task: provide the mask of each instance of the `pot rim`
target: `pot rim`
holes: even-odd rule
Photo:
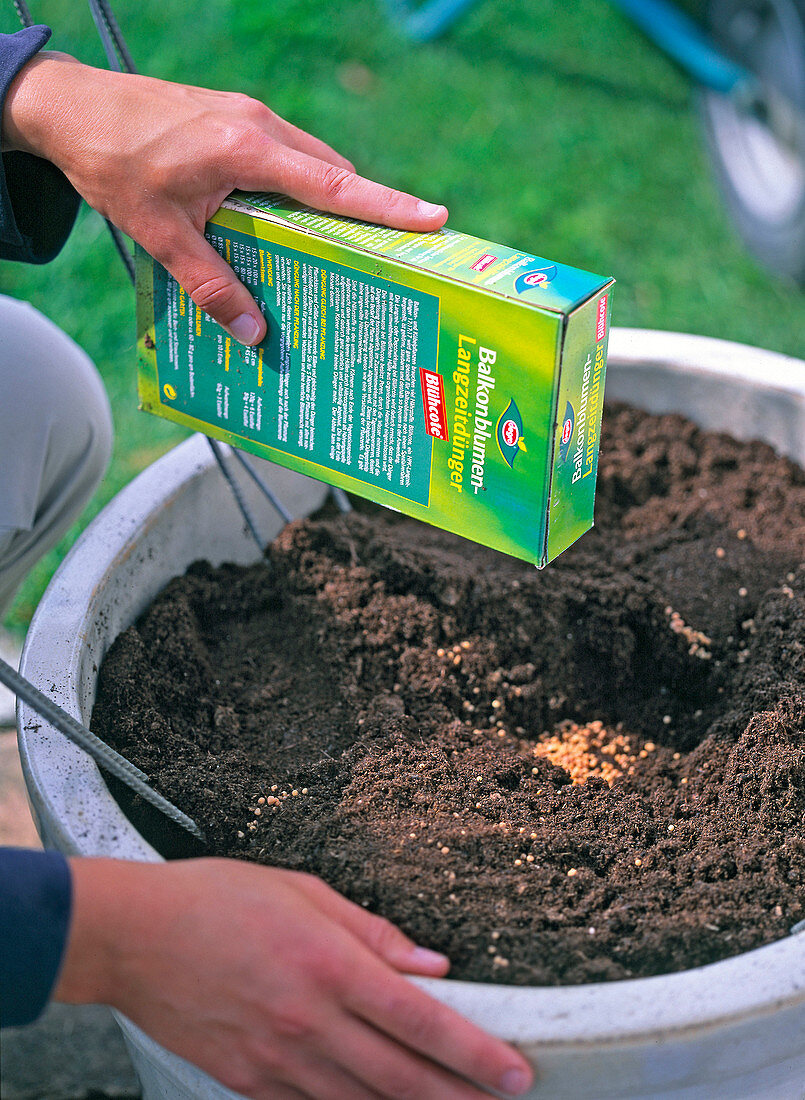
[[[482,1002],[485,1024],[500,1019],[499,1033],[513,1041],[566,1046],[594,1041],[613,1044],[741,1021],[784,1009],[805,1008],[805,935],[794,935],[726,960],[673,974],[577,986],[519,987],[438,979],[411,979],[466,1015],[478,1015],[473,1006]],[[88,720],[80,701],[93,701],[96,666],[83,656],[90,634],[115,636],[116,601],[103,594],[107,577],[123,573],[133,587],[141,560],[138,542],[162,513],[215,472],[215,462],[202,436],[194,436],[174,448],[131,482],[97,515],[59,567],[37,610],[27,635],[20,671],[59,702],[79,720]],[[48,843],[71,855],[118,855],[125,844],[124,858],[157,862],[163,858],[139,835],[114,802],[95,763],[21,702],[17,703],[20,753],[33,810]],[[678,371],[775,390],[805,410],[805,363],[797,359],[725,341],[677,333],[615,328],[611,334],[608,370]],[[239,560],[253,559],[256,553],[244,534]],[[126,626],[135,615],[123,613]]]

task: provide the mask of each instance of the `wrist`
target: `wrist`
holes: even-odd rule
[[[122,1008],[121,995],[130,981],[131,960],[149,937],[149,930],[141,926],[148,921],[148,899],[152,889],[151,876],[155,868],[151,865],[103,858],[78,858],[69,860],[72,879],[72,908],[69,932],[58,980],[53,993],[54,999],[71,1003],[100,1003]]]
[[[77,70],[87,68],[70,55],[53,51],[42,51],[25,64],[11,83],[3,108],[0,130],[3,151],[23,151],[47,159],[52,159],[52,139],[60,115],[67,107],[66,91],[75,84]]]

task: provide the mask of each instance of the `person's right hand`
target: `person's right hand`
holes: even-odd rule
[[[233,189],[282,192],[315,208],[406,230],[439,230],[447,216],[447,209],[358,176],[351,163],[325,143],[279,117],[264,104],[246,96],[93,68],[62,54],[44,52],[25,65],[9,89],[2,118],[5,147],[31,153],[56,163],[87,202],[140,244],[172,274],[195,302],[244,344],[256,344],[265,336],[266,322],[251,295],[223,259],[203,237],[205,224]]]
[[[518,1096],[529,1088],[533,1076],[527,1062],[514,1050],[416,988],[403,973],[442,976],[450,965],[445,957],[418,947],[393,925],[351,903],[313,876],[229,860],[203,859],[150,864],[101,859],[73,859],[73,916],[67,951],[55,995],[57,1000],[111,1004],[163,1045],[202,1068],[231,1089],[255,1100],[481,1100],[490,1088]]]

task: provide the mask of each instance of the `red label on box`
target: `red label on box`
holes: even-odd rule
[[[426,428],[426,432],[433,437],[447,442],[448,436],[443,381],[442,376],[438,373],[420,367],[420,380],[422,389]]]
[[[604,295],[598,302],[597,315],[597,322],[596,343],[604,339],[606,333],[607,307],[608,295]]]

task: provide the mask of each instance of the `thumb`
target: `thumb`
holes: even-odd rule
[[[259,343],[266,334],[266,322],[250,291],[240,282],[230,266],[189,222],[183,233],[173,237],[169,244],[162,242],[155,248],[147,249],[174,277],[197,305],[222,326],[234,339],[243,344],[252,345]]]

